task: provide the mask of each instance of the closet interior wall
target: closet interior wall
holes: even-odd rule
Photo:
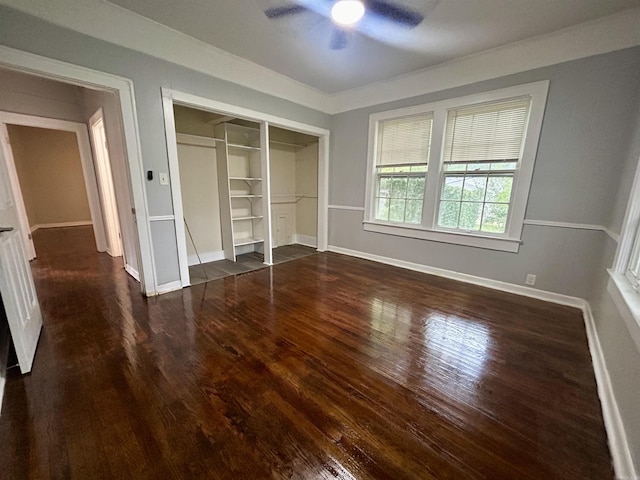
[[[178,156],[188,259],[190,265],[224,259],[220,213],[220,201],[218,183],[216,145],[214,138],[214,126],[210,123],[206,112],[179,106],[175,106],[174,110],[177,139]]]
[[[272,242],[274,247],[292,244],[298,244],[317,247],[318,171],[318,139],[314,137],[295,133],[275,127],[270,127],[270,158],[271,196],[272,222]]]

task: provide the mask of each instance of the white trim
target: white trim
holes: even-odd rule
[[[268,113],[214,100],[207,98],[167,88],[162,88],[162,93],[163,97],[172,99],[174,103],[198,109],[210,111],[248,120],[257,120],[267,122],[271,125],[319,137],[329,135],[330,131],[327,129],[276,116]]]
[[[419,71],[396,77],[392,79],[340,92],[332,96],[330,106],[334,108],[328,112],[334,114],[445,90],[535,69],[640,45],[640,31],[637,27],[640,22],[640,7],[638,7],[543,35],[530,38],[460,58]]]
[[[328,214],[327,210],[329,182],[329,130],[246,108],[162,87],[162,96],[166,139],[174,214],[174,219],[180,269],[180,281],[185,287],[190,285],[188,269],[189,264],[186,246],[186,240],[183,223],[176,220],[183,218],[183,213],[178,154],[173,105],[178,104],[201,110],[211,111],[237,118],[242,118],[261,123],[261,142],[267,146],[268,133],[265,126],[271,125],[319,137],[318,162],[318,250],[323,251],[328,243]],[[262,161],[264,187],[269,188],[269,171],[265,167],[268,162],[268,150],[264,150]],[[271,229],[268,211],[265,216],[267,230]],[[265,247],[268,247],[270,232],[265,232]],[[264,259],[268,261],[269,256],[267,251]]]
[[[190,280],[189,269],[190,263],[187,257],[187,247],[183,203],[182,199],[181,186],[178,151],[178,137],[175,124],[174,104],[171,91],[162,89],[162,101],[163,115],[165,127],[165,136],[168,156],[168,160],[170,184],[173,209],[173,216],[179,267],[180,280],[182,287],[187,287],[191,284]]]
[[[341,205],[328,205],[328,209],[345,210],[355,211],[359,211],[364,212],[366,208],[362,207],[349,206]]]
[[[159,295],[173,291],[180,290],[183,288],[181,281],[175,281],[167,283],[159,285],[158,285],[156,294]]]
[[[318,172],[317,207],[317,239],[316,246],[318,251],[325,251],[328,247],[328,213],[329,191],[330,149],[330,136],[328,132],[319,137],[318,150],[318,160],[317,164]]]
[[[426,229],[419,226],[415,227],[403,224],[385,224],[378,222],[371,222],[363,221],[363,227],[365,231],[398,236],[467,246],[516,253],[519,251],[521,240],[517,238],[493,237],[479,235],[463,232],[449,232]]]
[[[3,125],[3,131],[8,124],[56,130],[70,132],[75,134],[82,170],[97,250],[102,253],[107,250],[106,234],[103,219],[103,211],[99,196],[97,183],[87,125],[82,123],[68,121],[2,111],[0,111],[0,121]],[[32,240],[28,237],[29,223],[11,148],[9,143],[9,154],[6,160],[20,222],[24,244],[28,251],[29,260],[35,258],[36,254]]]
[[[603,227],[603,231],[613,240],[618,243],[620,242],[620,235],[606,227]]]
[[[129,264],[125,264],[124,268],[126,272],[130,275],[138,282],[140,282],[140,279],[139,272],[135,269]]]
[[[10,337],[10,331],[8,323],[4,322],[0,327],[0,416],[2,411],[3,398],[6,382],[7,372],[8,356],[11,338]]]
[[[293,243],[315,248],[317,247],[317,237],[300,234],[293,234]]]
[[[533,220],[525,219],[523,223],[525,225],[541,226],[563,228],[586,230],[590,230],[601,231],[605,233],[613,240],[617,242],[619,241],[619,235],[608,228],[601,225],[591,224],[586,224],[566,222],[562,222],[538,220]]]
[[[620,239],[614,260],[612,270],[617,273],[625,274],[629,264],[640,222],[640,158],[637,164],[632,186],[628,200],[622,227],[620,234]]]
[[[47,0],[1,0],[3,4],[58,25],[219,78],[327,113],[333,114],[479,82],[525,71],[622,49],[640,44],[640,8],[636,8],[464,57],[391,79],[344,91],[331,95],[200,41],[108,2],[99,0],[58,0],[54,2]]]
[[[191,266],[198,265],[225,259],[224,251],[220,251],[208,252],[199,252],[199,257],[195,254],[188,255],[188,265]]]
[[[584,304],[585,300],[580,298],[537,289],[472,275],[392,258],[330,245],[328,251],[373,261],[406,269],[439,276],[493,289],[559,304],[578,308],[582,308]]]
[[[122,116],[123,128],[129,175],[133,196],[133,204],[135,209],[137,232],[137,253],[139,257],[141,291],[148,296],[155,295],[157,282],[153,251],[153,246],[148,218],[148,210],[145,184],[134,93],[132,81],[128,79],[6,47],[0,45],[0,64],[9,67],[47,78],[83,87],[105,89],[116,92],[120,101],[120,109]]]
[[[597,387],[602,409],[603,418],[607,434],[609,446],[617,479],[622,480],[631,480],[638,479],[633,462],[624,426],[615,397],[606,363],[595,325],[593,315],[589,304],[585,301],[582,307],[589,348],[591,355]]]
[[[76,221],[72,222],[51,223],[43,224],[38,224],[31,226],[30,231],[32,233],[39,229],[60,228],[74,227],[83,226],[91,226],[93,222],[89,221]]]
[[[261,92],[281,98],[319,110],[324,110],[330,97],[322,91],[292,79],[282,74],[230,53],[104,0],[84,0],[80,2],[73,0],[33,0],[27,3],[20,0],[1,0],[3,4],[64,27],[166,61]]]
[[[176,140],[178,144],[211,148],[216,149],[216,143],[222,141],[219,139],[215,139],[215,138],[196,135],[179,133],[176,133]]]
[[[171,221],[172,221],[176,220],[174,215],[159,215],[157,216],[150,216],[149,218],[149,222]]]
[[[639,353],[640,351],[640,296],[623,273],[618,273],[611,269],[608,272],[610,277],[607,286],[607,290],[616,308],[626,324],[627,329]]]

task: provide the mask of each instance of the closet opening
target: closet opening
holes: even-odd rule
[[[181,256],[181,262],[187,261],[189,286],[228,276],[243,273],[315,253],[317,248],[318,216],[318,137],[269,125],[265,122],[174,104],[172,108],[178,164],[171,172],[172,182],[179,178],[180,199],[182,218],[185,254]]]

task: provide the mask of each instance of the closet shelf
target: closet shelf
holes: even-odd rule
[[[241,221],[248,220],[261,219],[264,217],[261,215],[255,215],[251,216],[247,216],[237,217],[232,218],[233,221]]]
[[[227,143],[227,147],[230,149],[237,149],[255,151],[260,151],[260,147],[255,147],[244,145]]]
[[[259,243],[261,243],[265,240],[251,237],[248,237],[244,238],[234,239],[234,246],[238,246],[249,245]]]
[[[262,178],[260,177],[229,177],[229,180],[251,181],[262,181]]]
[[[232,194],[231,193],[230,198],[262,198],[262,195],[246,194]]]

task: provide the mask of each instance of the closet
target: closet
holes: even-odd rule
[[[204,274],[204,267],[234,274],[312,253],[317,245],[318,137],[273,127],[261,130],[259,123],[176,105],[174,111],[185,238],[191,284],[220,277],[216,274]]]
[[[275,127],[270,127],[269,132],[270,141],[269,154],[270,159],[272,243],[274,247],[295,244],[317,247],[318,171],[318,143],[315,137],[285,130]]]

